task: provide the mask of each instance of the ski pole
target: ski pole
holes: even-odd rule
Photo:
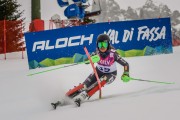
[[[164,82],[160,81],[148,80],[140,79],[134,78],[130,78],[130,80],[134,80],[141,81],[150,82],[163,84],[176,84],[173,82]]]
[[[87,61],[76,63],[64,66],[62,66],[55,68],[51,69],[38,72],[29,74],[26,76],[31,76],[43,73],[52,71],[57,70],[59,69],[68,67],[77,65],[85,63],[86,64],[90,63],[90,62],[88,59]],[[91,57],[93,63],[97,63],[100,59],[98,55],[95,55]]]
[[[62,66],[57,68],[49,69],[49,70],[44,70],[44,71],[36,72],[36,73],[29,74],[27,76],[32,76],[37,74],[41,74],[41,73],[49,72],[54,70],[61,69],[61,68],[70,67],[70,66],[78,65],[78,63],[72,64],[66,66]],[[79,64],[80,64],[80,63]]]

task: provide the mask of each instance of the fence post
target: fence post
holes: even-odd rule
[[[6,61],[6,16],[4,19],[4,58]]]
[[[21,22],[21,39],[23,39],[23,30],[22,19]],[[22,42],[21,46],[22,44],[21,48],[22,46],[22,59],[24,59],[23,46],[23,42]]]
[[[62,20],[61,20],[60,24],[61,22],[61,27],[64,28],[65,26],[65,22],[66,21]]]
[[[49,20],[49,30],[53,29],[53,24],[52,20]]]

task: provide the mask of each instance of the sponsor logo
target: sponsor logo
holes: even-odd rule
[[[111,62],[111,60],[101,60],[100,59],[99,64],[109,66]]]
[[[118,40],[118,36],[119,32],[113,29],[109,29],[108,32],[104,31],[104,34],[107,34],[110,38],[111,43],[113,44],[117,44],[121,41]]]
[[[58,48],[71,47],[76,46],[83,45],[85,41],[88,41],[90,46],[90,44],[92,44],[94,34],[90,34],[90,36],[89,37],[85,37],[85,35],[74,36],[67,38],[69,37],[61,38],[57,39],[54,45],[50,45],[51,43],[51,41],[50,40],[46,40],[34,42],[32,50],[32,52],[34,52],[38,50],[44,51],[45,50],[60,49]]]

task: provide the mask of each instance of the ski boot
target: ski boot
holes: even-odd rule
[[[85,98],[88,98],[89,97],[86,91],[83,91],[77,95],[73,98],[75,104],[79,107],[80,107],[81,103],[87,99]]]

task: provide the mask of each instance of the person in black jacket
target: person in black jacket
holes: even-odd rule
[[[124,67],[124,71],[121,77],[121,80],[122,78],[123,82],[127,82],[130,81],[129,72],[129,64],[116,52],[115,48],[111,46],[109,36],[105,34],[101,34],[97,37],[96,46],[97,44],[97,48],[96,50],[91,56],[97,55],[101,58],[100,59],[97,63],[96,68],[97,73],[99,77],[101,86],[112,83],[115,79],[117,74],[117,71],[116,62],[123,66]],[[98,83],[96,77],[94,73],[93,73],[89,75],[83,83],[76,87],[66,93],[66,97],[67,96],[73,99],[78,106],[80,106],[80,103],[95,94],[99,89]]]

